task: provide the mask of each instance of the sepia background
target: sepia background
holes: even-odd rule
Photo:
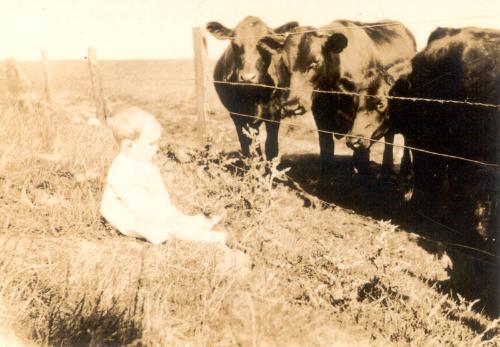
[[[215,19],[231,28],[248,15],[257,15],[273,28],[293,19],[304,25],[320,26],[338,18],[368,21],[390,18],[404,22],[415,35],[421,50],[430,32],[438,26],[500,28],[500,1],[260,1],[127,1],[0,1],[0,263],[0,345],[53,346],[407,346],[498,346],[500,339],[498,284],[489,282],[488,274],[499,273],[498,256],[447,242],[460,232],[405,207],[399,198],[402,189],[393,182],[384,186],[352,176],[351,153],[343,140],[337,141],[332,192],[317,190],[319,168],[317,132],[311,114],[285,120],[280,131],[280,165],[255,158],[241,158],[234,126],[209,83],[207,90],[207,127],[212,146],[206,150],[196,139],[196,101],[194,79],[192,29]],[[207,245],[171,240],[159,246],[121,236],[101,222],[99,206],[107,171],[118,150],[110,130],[98,122],[86,55],[88,46],[96,47],[105,97],[113,104],[136,105],[155,115],[164,127],[157,163],[175,206],[187,213],[226,214],[219,227],[228,233],[230,246],[249,255],[251,268],[220,268],[224,261],[220,250]],[[28,80],[17,96],[8,91],[7,57],[14,57]],[[40,49],[48,49],[53,104],[46,104],[44,70],[40,62]],[[227,43],[208,38],[209,71]],[[379,144],[373,146],[371,168],[379,173],[383,147]]]

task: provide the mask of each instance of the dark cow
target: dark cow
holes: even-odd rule
[[[337,95],[313,92],[316,90],[350,92],[356,92],[365,75],[367,70],[378,67],[385,68],[403,60],[409,59],[415,54],[416,46],[413,35],[400,22],[386,21],[374,23],[363,23],[344,20],[337,20],[325,27],[315,30],[303,30],[288,36],[283,45],[271,36],[263,38],[260,43],[270,51],[281,54],[283,62],[290,75],[290,91],[283,105],[282,111],[286,115],[299,115],[312,110],[318,129],[346,134],[351,128],[357,107],[358,98],[351,95]],[[334,144],[331,134],[320,131],[319,136],[321,169],[321,178],[327,178],[333,162]],[[354,160],[358,168],[366,172],[368,161],[368,150],[360,149],[354,153]]]
[[[469,27],[464,29],[438,28],[429,37],[427,47],[413,58],[411,73],[397,81],[390,93],[395,96],[447,100],[458,100],[496,105],[500,99],[500,31]],[[354,134],[374,139],[382,137],[389,127],[405,135],[405,142],[414,147],[492,164],[499,164],[498,132],[500,108],[487,106],[390,99],[388,103],[389,112],[383,118],[359,113],[352,130]],[[420,152],[413,150],[416,202],[421,207],[434,207],[439,191],[444,195],[452,216],[446,223],[460,230],[474,230],[484,239],[495,239],[495,207],[498,203],[498,168]],[[381,98],[385,104],[388,100]]]
[[[363,148],[369,149],[374,142],[373,139],[379,139],[384,136],[386,142],[392,144],[394,141],[394,128],[390,126],[390,121],[385,121],[389,116],[389,103],[387,97],[398,79],[406,77],[411,71],[411,60],[407,59],[385,67],[378,66],[367,70],[362,81],[358,86],[358,101],[356,113],[350,135],[346,140],[348,146],[356,151]],[[384,151],[382,171],[382,176],[388,176],[392,173],[393,153],[393,149],[391,145],[386,145]],[[405,146],[401,164],[401,178],[407,178],[411,173],[410,152]],[[405,197],[409,200],[410,195]],[[409,189],[407,193],[412,193]]]
[[[274,89],[256,86],[254,84],[263,84],[276,87],[279,83],[275,70],[277,66],[277,59],[272,57],[269,53],[258,47],[259,40],[266,35],[276,35],[278,38],[298,25],[298,22],[289,22],[273,30],[266,25],[261,19],[249,15],[232,30],[217,22],[209,22],[206,26],[207,30],[218,39],[232,41],[217,62],[214,72],[215,88],[222,103],[230,113],[236,128],[243,155],[249,156],[251,139],[244,133],[251,128],[257,130],[262,122],[260,119],[267,119],[271,118],[268,105]],[[265,150],[267,159],[272,159],[278,155],[278,139],[279,123],[271,122],[266,122],[267,136]],[[247,85],[231,85],[218,83],[216,81],[242,83]],[[254,116],[260,118],[259,120],[237,114]]]

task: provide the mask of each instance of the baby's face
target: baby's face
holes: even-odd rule
[[[152,130],[142,134],[137,140],[133,141],[130,147],[129,156],[137,160],[147,162],[152,162],[159,149],[159,143],[161,132],[161,128]]]

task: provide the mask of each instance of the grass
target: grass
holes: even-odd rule
[[[248,254],[252,263],[250,272],[222,271],[218,266],[223,256],[220,250],[207,245],[171,240],[158,246],[120,236],[101,222],[98,209],[106,172],[117,149],[109,129],[89,124],[84,119],[93,112],[86,83],[86,70],[63,69],[66,63],[59,64],[53,75],[66,76],[66,82],[56,82],[56,107],[50,110],[37,103],[30,114],[3,103],[0,123],[0,324],[16,332],[18,336],[44,346],[94,346],[109,345],[152,346],[283,346],[428,346],[494,346],[499,344],[500,323],[480,310],[481,303],[448,289],[449,277],[442,258],[422,245],[420,237],[389,221],[355,213],[340,206],[323,204],[314,196],[297,188],[273,163],[265,163],[256,158],[241,160],[234,152],[238,147],[233,127],[224,111],[215,102],[208,125],[215,143],[207,150],[199,150],[191,136],[195,129],[193,86],[187,83],[173,86],[164,81],[172,76],[188,80],[191,76],[188,63],[124,62],[103,64],[106,88],[111,99],[135,104],[157,115],[165,128],[158,164],[175,203],[185,212],[213,214],[225,210],[227,215],[221,227],[229,233],[231,246]],[[309,131],[285,131],[283,151],[288,155],[301,151],[297,144],[315,137]]]

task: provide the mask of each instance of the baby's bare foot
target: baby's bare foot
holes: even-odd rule
[[[213,241],[216,243],[223,245],[225,245],[227,237],[227,233],[223,232],[215,232],[214,230],[213,235]]]
[[[215,215],[214,216],[210,218],[210,227],[212,227],[214,226],[223,220],[226,216],[226,212],[225,209],[222,213]]]

